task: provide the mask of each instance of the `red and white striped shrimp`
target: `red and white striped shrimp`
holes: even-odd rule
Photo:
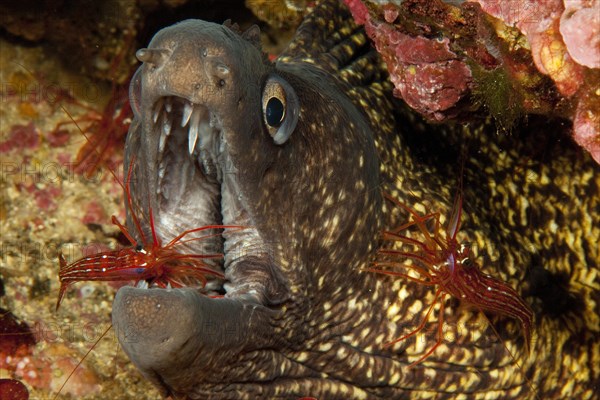
[[[462,205],[462,194],[458,193],[454,204],[452,214],[445,230],[441,226],[439,213],[420,214],[410,207],[386,194],[386,198],[397,206],[405,210],[410,216],[410,221],[392,230],[383,232],[383,239],[408,245],[410,250],[381,249],[378,253],[386,258],[382,261],[376,261],[370,271],[395,276],[399,276],[422,284],[436,288],[434,299],[421,323],[411,332],[386,344],[390,346],[416,334],[424,328],[436,304],[440,302],[437,343],[422,356],[409,365],[412,367],[429,357],[442,342],[443,332],[444,299],[448,294],[482,311],[488,311],[500,315],[516,319],[520,322],[527,352],[530,348],[533,313],[529,306],[512,287],[505,282],[482,272],[477,264],[470,256],[469,246],[456,240],[461,223]],[[421,238],[417,239],[399,233],[415,226]],[[403,272],[397,272],[397,268],[404,269],[410,268],[417,273],[419,277],[415,277]],[[405,264],[400,261],[407,259],[413,260],[417,264]],[[433,220],[433,229],[430,228]]]
[[[126,183],[124,187],[128,205],[132,218],[141,238],[141,242],[137,241],[124,225],[114,215],[111,222],[118,226],[121,231],[132,245],[118,250],[100,252],[90,256],[86,256],[68,265],[62,254],[59,254],[60,269],[59,274],[61,285],[56,307],[58,309],[68,287],[77,281],[139,281],[144,280],[162,287],[181,287],[187,285],[192,279],[204,285],[207,281],[205,275],[212,275],[219,278],[224,278],[221,273],[211,268],[203,261],[207,259],[221,258],[223,254],[186,254],[179,252],[177,247],[181,244],[210,238],[219,234],[213,233],[190,239],[183,239],[193,233],[217,229],[241,229],[245,227],[230,225],[209,225],[184,231],[165,245],[162,244],[155,229],[152,210],[148,211],[152,237],[149,241],[143,232],[140,221],[136,214],[131,197],[130,188],[131,174],[133,169],[131,164]]]

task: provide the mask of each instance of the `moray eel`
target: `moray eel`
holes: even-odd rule
[[[126,144],[126,164],[132,168],[131,195],[139,210],[152,210],[156,229],[163,242],[188,229],[213,224],[242,224],[247,230],[227,230],[210,240],[186,242],[186,253],[223,252],[223,282],[212,281],[206,289],[224,296],[210,298],[191,288],[174,289],[121,287],[113,304],[113,322],[124,350],[143,375],[167,397],[198,399],[295,399],[305,395],[322,399],[485,398],[591,398],[599,389],[598,257],[600,173],[597,166],[562,135],[560,126],[531,118],[524,129],[509,135],[496,135],[492,123],[430,127],[395,102],[385,68],[362,30],[352,22],[343,4],[326,0],[305,20],[288,47],[273,64],[261,52],[257,27],[242,33],[233,25],[187,20],[162,30],[136,55],[143,63],[131,82],[130,96],[135,115]],[[435,331],[387,347],[383,344],[414,329],[433,300],[433,289],[412,281],[365,272],[381,242],[381,231],[402,219],[382,198],[385,191],[421,212],[440,212],[442,224],[447,220],[462,175],[463,183],[463,222],[459,239],[470,243],[484,272],[507,282],[520,293],[535,312],[532,347],[528,355],[517,322],[489,315],[502,340],[498,339],[480,312],[451,299],[445,308],[445,341],[429,358],[411,368],[406,367],[435,343]],[[462,170],[461,147],[468,147]]]

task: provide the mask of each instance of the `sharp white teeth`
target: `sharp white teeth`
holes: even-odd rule
[[[169,115],[165,114],[163,120],[163,134],[166,134],[164,135],[169,136],[171,132],[172,122],[172,120],[167,116]]]
[[[192,155],[194,151],[197,142],[198,136],[198,125],[196,124],[192,124],[189,129],[188,144],[189,148],[189,154]]]
[[[170,113],[172,110],[172,104],[170,99],[166,99],[165,104],[165,108],[168,113]]]
[[[171,132],[172,122],[171,120],[166,113],[163,115],[163,119],[162,130],[159,140],[159,153],[162,154],[164,150],[166,143],[166,141]]]
[[[153,117],[153,122],[156,123],[157,121],[163,106],[164,102],[163,98],[161,98],[156,104],[154,108],[153,114],[152,119]]]
[[[171,290],[172,288],[171,284],[172,283],[168,282],[166,288],[167,290]]]
[[[158,151],[161,155],[164,151],[166,143],[167,135],[163,131],[160,136],[159,143],[159,147]]]
[[[184,127],[188,123],[193,112],[194,108],[190,103],[186,102],[185,101],[184,106],[183,113],[181,123],[181,127]]]
[[[192,155],[196,146],[198,140],[199,124],[201,115],[200,114],[200,110],[194,108],[194,112],[192,114],[189,129],[188,144],[189,154]]]
[[[148,289],[148,284],[146,280],[141,280],[137,283],[136,288],[144,289]]]

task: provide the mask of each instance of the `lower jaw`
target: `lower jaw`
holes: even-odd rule
[[[240,351],[249,345],[251,332],[265,326],[269,326],[268,317],[271,312],[268,308],[246,302],[241,299],[221,298],[209,298],[190,288],[171,289],[141,288],[126,286],[118,290],[113,305],[112,322],[122,348],[143,375],[159,388],[164,395],[170,394],[173,387],[183,391],[187,385],[180,383],[182,377],[194,375],[194,379],[201,379],[202,374],[212,374],[210,366],[217,363],[225,365],[227,355],[233,350]],[[269,346],[265,341],[261,346]],[[251,341],[250,345],[254,346],[255,342]]]

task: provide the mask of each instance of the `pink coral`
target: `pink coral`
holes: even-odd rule
[[[535,64],[541,72],[550,76],[563,96],[575,98],[576,110],[573,116],[573,133],[575,141],[587,150],[598,163],[600,163],[600,108],[590,106],[598,103],[598,75],[586,77],[586,71],[600,68],[600,0],[552,0],[544,1],[524,0],[513,2],[507,2],[499,0],[477,0],[485,11],[498,18],[508,25],[515,25],[528,39]]]
[[[540,72],[549,75],[555,82],[561,93],[566,96],[571,96],[577,92],[583,80],[583,67],[574,60],[569,53],[559,30],[560,18],[564,13],[563,0],[550,0],[546,1],[524,0],[507,2],[500,0],[477,0],[481,5],[484,11],[501,20],[506,24],[516,26],[527,38],[530,44],[533,59]]]
[[[378,51],[387,63],[391,78],[396,88],[395,95],[402,98],[414,109],[431,119],[440,121],[455,115],[451,108],[467,93],[471,78],[470,70],[449,47],[449,40],[445,38],[441,40],[418,37],[413,37],[400,31],[392,24],[398,15],[398,11],[393,8],[385,8],[385,21],[378,20],[370,17],[364,4],[353,0],[348,0],[347,3],[357,21],[364,21],[366,32],[373,41]]]
[[[34,183],[26,184],[20,182],[17,186],[20,190],[24,190],[29,193],[32,194],[37,206],[40,210],[48,212],[53,211],[57,208],[57,203],[56,205],[55,199],[59,197],[62,191],[60,187],[49,185],[47,187],[44,185],[38,185]]]
[[[600,1],[596,0],[589,1],[565,0],[564,3],[565,10],[562,14],[560,20],[560,32],[569,53],[576,62],[590,68],[600,68]]]
[[[395,89],[394,93],[414,109],[430,119],[441,121],[473,112],[473,95],[483,103],[501,125],[510,125],[512,119],[526,113],[533,113],[570,118],[573,122],[573,134],[575,141],[585,148],[600,163],[600,54],[600,0],[517,0],[508,2],[503,0],[475,0],[458,6],[443,2],[408,0],[400,3],[350,0],[345,1],[357,22],[365,25],[365,30],[386,62]],[[522,39],[514,34],[517,28],[527,40],[530,51]],[[543,75],[547,76],[555,83],[552,87]]]
[[[579,89],[583,80],[583,67],[577,64],[570,56],[566,49],[566,45],[562,42],[558,27],[558,21],[548,29],[531,36],[530,43],[532,50],[532,54],[534,61],[541,72],[550,76],[554,81],[561,93],[566,96],[573,96]]]
[[[353,17],[357,24],[363,25],[369,19],[369,13],[367,8],[364,3],[360,0],[345,0],[345,3],[351,11]]]
[[[581,99],[578,103],[573,122],[574,126],[574,139],[578,144],[588,150],[596,162],[600,163],[600,97],[596,94],[592,94]]]
[[[441,41],[426,39],[422,37],[414,38],[393,29],[391,25],[372,21],[368,21],[366,25],[367,32],[373,39],[377,48],[388,65],[392,65],[391,78],[396,87],[398,97],[402,98],[414,109],[435,120],[442,120],[447,116],[442,112],[449,109],[457,103],[465,92],[471,79],[470,71],[465,64],[457,60],[455,55],[448,47],[448,38]]]
[[[27,148],[31,149],[36,148],[39,144],[39,134],[32,121],[27,125],[12,125],[8,138],[4,141],[0,143],[0,153],[4,153],[9,152],[15,149],[23,149]]]

